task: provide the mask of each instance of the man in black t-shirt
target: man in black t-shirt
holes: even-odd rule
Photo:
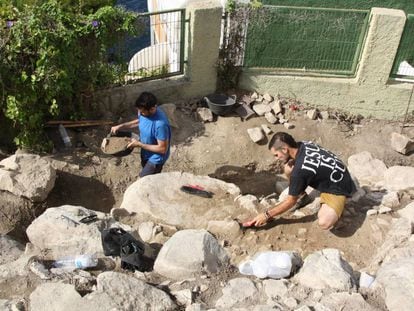
[[[350,197],[356,190],[355,185],[346,167],[338,157],[329,151],[311,142],[296,142],[292,136],[284,132],[278,132],[272,138],[269,143],[269,149],[274,155],[278,159],[284,162],[285,166],[285,173],[290,177],[288,197],[273,208],[268,210],[264,213],[257,216],[252,220],[244,223],[244,226],[259,226],[263,225],[276,216],[281,214],[290,209],[297,203],[299,197],[304,193],[305,189],[309,186],[321,192],[320,198],[321,206],[318,215],[318,223],[321,228],[325,230],[331,229],[339,219],[345,206],[346,197]]]

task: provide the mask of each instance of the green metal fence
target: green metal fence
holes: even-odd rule
[[[127,39],[124,46],[116,48],[124,50],[124,59],[127,63],[128,73],[125,80],[132,81],[138,81],[163,78],[171,76],[183,74],[184,70],[184,60],[185,14],[185,9],[173,10],[139,14],[136,21],[142,25],[142,33],[140,37]],[[142,42],[146,43],[143,47]]]
[[[260,9],[252,11],[250,15],[247,33],[244,60],[244,67],[272,68],[282,70],[323,73],[343,75],[354,75],[358,62],[369,19],[369,10],[351,10],[277,6],[265,6]]]
[[[408,14],[405,26],[403,33],[391,73],[391,78],[407,79],[414,80],[414,14]]]

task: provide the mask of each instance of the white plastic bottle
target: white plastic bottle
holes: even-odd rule
[[[72,146],[69,135],[68,134],[65,128],[61,123],[59,126],[59,132],[62,139],[66,148],[68,148]]]
[[[292,261],[291,256],[287,253],[283,252],[267,251],[268,252],[263,252],[256,255],[253,260],[249,260],[240,264],[239,269],[240,273],[246,275],[254,275],[259,278],[271,278],[278,279],[286,277],[290,275],[292,266]]]
[[[53,265],[54,265],[55,268],[61,268],[71,270],[80,269],[84,269],[92,267],[96,267],[98,263],[98,260],[95,255],[84,254],[84,255],[75,256],[71,256],[65,257],[55,261]]]

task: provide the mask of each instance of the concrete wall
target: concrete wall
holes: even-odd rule
[[[371,12],[371,19],[360,62],[355,78],[333,78],[292,75],[288,73],[275,72],[253,69],[245,70],[241,76],[239,87],[248,90],[294,98],[316,107],[339,109],[352,113],[384,119],[401,119],[405,113],[410,95],[412,84],[388,80],[404,27],[406,18],[404,12],[400,10],[373,8]],[[167,79],[137,83],[100,92],[98,96],[98,107],[101,111],[113,113],[119,115],[130,111],[135,100],[142,91],[151,91],[159,98],[162,103],[192,98],[199,98],[215,91],[217,81],[216,66],[219,48],[222,8],[219,1],[196,1],[187,8],[186,13],[190,23],[186,40],[186,58],[188,62],[185,67],[185,75]],[[410,114],[414,109],[414,102],[410,107]]]
[[[352,113],[386,119],[397,119],[402,117],[405,113],[413,84],[389,81],[389,76],[403,30],[406,18],[404,12],[400,10],[373,8],[371,12],[371,18],[369,28],[356,78],[331,78],[296,76],[260,70],[247,70],[242,74],[240,87],[249,90],[296,98],[305,103],[318,107],[341,109]],[[413,104],[410,111],[414,110]]]
[[[188,31],[185,39],[186,43],[185,58],[188,62],[185,66],[185,74],[181,76],[177,76],[166,79],[143,82],[109,89],[99,92],[96,96],[98,108],[101,112],[108,113],[107,118],[114,114],[123,114],[129,112],[139,94],[144,91],[150,91],[154,93],[162,103],[183,99],[204,96],[215,91],[217,80],[216,65],[218,57],[220,40],[221,29],[222,7],[219,0],[214,1],[201,1],[191,3],[186,9],[186,18],[190,20],[189,26],[186,24]]]

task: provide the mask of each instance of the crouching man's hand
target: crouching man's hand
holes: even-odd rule
[[[249,227],[253,226],[258,227],[265,225],[271,218],[267,211],[266,213],[261,213],[254,218],[253,220],[247,221],[242,224],[244,228],[245,227]]]

